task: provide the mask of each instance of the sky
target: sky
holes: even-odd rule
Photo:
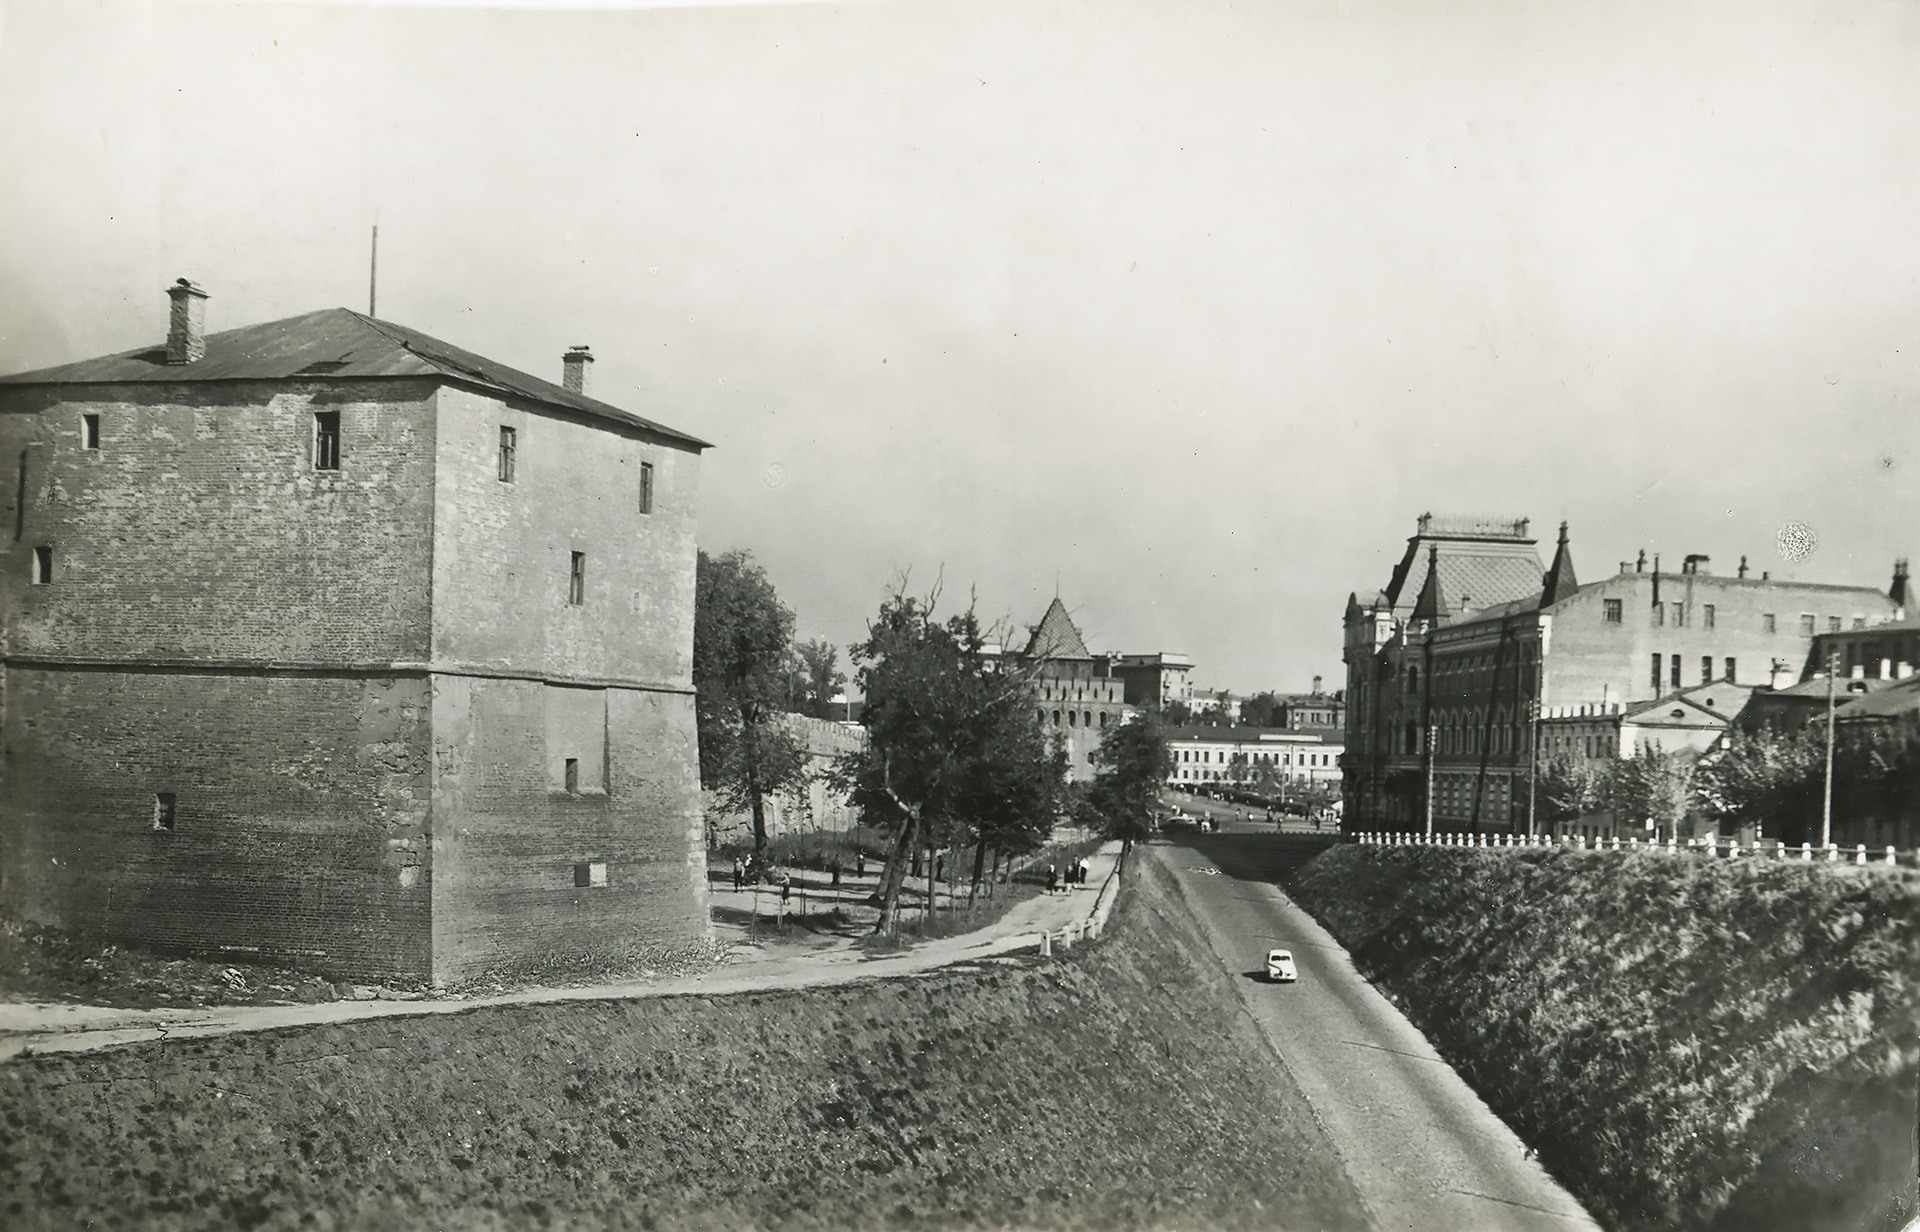
[[[1920,545],[1920,3],[1641,3],[1127,0],[485,9],[455,6],[3,2],[0,35],[0,371],[20,371],[155,343],[165,333],[165,285],[184,275],[205,286],[214,331],[332,306],[367,307],[370,226],[379,223],[379,315],[556,381],[568,345],[592,345],[594,395],[710,441],[700,488],[701,547],[752,550],[809,636],[848,645],[899,581],[1020,631],[1060,595],[1095,651],[1187,653],[1198,685],[1244,693],[1338,685],[1345,599],[1383,587],[1421,512],[1530,518],[1545,560],[1564,518],[1581,578],[1596,581],[1642,550],[1811,580],[1887,586],[1894,561]],[[1818,537],[1803,560],[1777,546],[1795,524]]]

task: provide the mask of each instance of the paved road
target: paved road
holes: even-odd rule
[[[1355,971],[1344,949],[1273,883],[1322,848],[1324,841],[1242,821],[1216,834],[1183,834],[1141,849],[1176,875],[1253,1018],[1280,1053],[1346,1161],[1349,1174],[1379,1229],[1563,1232],[1597,1228],[1578,1203],[1526,1155],[1526,1147],[1482,1102],[1405,1017]],[[1292,949],[1301,975],[1297,985],[1270,985],[1264,979],[1264,955],[1272,946]]]

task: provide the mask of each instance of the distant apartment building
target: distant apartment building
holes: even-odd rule
[[[1275,715],[1275,725],[1295,729],[1344,729],[1346,708],[1344,695],[1324,693],[1322,676],[1314,676],[1311,692],[1302,694],[1282,694],[1277,697],[1278,705]]]
[[[1564,715],[1583,707],[1593,716],[1620,714],[1697,685],[1745,685],[1769,681],[1806,658],[1816,634],[1877,625],[1904,615],[1896,597],[1871,588],[1752,578],[1744,562],[1732,577],[1712,574],[1705,556],[1688,556],[1678,573],[1663,571],[1658,558],[1622,564],[1618,574],[1582,587],[1577,581],[1564,523],[1551,565],[1542,569],[1526,520],[1442,519],[1425,515],[1385,587],[1366,600],[1350,595],[1345,616],[1348,720],[1344,796],[1348,823],[1360,828],[1402,827],[1424,822],[1430,793],[1435,823],[1462,830],[1525,830],[1527,823],[1527,785],[1535,747],[1534,715]]]
[[[1338,729],[1313,730],[1242,727],[1185,726],[1167,729],[1167,738],[1174,764],[1167,781],[1170,786],[1253,785],[1264,782],[1337,787],[1341,780],[1342,738]]]
[[[604,961],[708,938],[691,666],[697,472],[704,441],[588,395],[589,352],[569,351],[557,385],[387,321],[339,308],[208,334],[204,291],[182,279],[173,289],[165,343],[0,379],[0,451],[9,461],[11,542],[0,561],[0,616],[4,616],[4,756],[0,760],[0,906],[11,918],[151,948],[292,962],[354,978],[447,980]]]

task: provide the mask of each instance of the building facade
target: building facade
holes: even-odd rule
[[[0,450],[16,463],[4,573],[4,755],[0,762],[0,907],[15,918],[148,948],[283,960],[351,977],[455,982],[487,974],[606,961],[708,937],[691,670],[695,500],[702,441],[586,395],[589,354],[574,351],[555,385],[404,328],[340,308],[209,335],[201,289],[175,285],[166,345],[0,379]]]
[[[1349,714],[1344,789],[1348,822],[1359,828],[1419,828],[1430,810],[1436,825],[1455,830],[1525,831],[1530,821],[1528,790],[1536,745],[1535,716],[1586,707],[1595,715],[1624,711],[1694,685],[1762,683],[1804,660],[1817,632],[1883,623],[1900,610],[1893,596],[1870,588],[1751,578],[1743,562],[1735,576],[1715,576],[1703,556],[1688,557],[1679,574],[1662,572],[1658,559],[1622,564],[1619,574],[1585,586],[1577,583],[1564,523],[1552,565],[1542,570],[1524,521],[1444,520],[1423,517],[1387,587],[1366,604],[1350,595],[1345,619]]]
[[[1336,729],[1313,730],[1240,727],[1185,726],[1168,729],[1167,738],[1174,766],[1166,782],[1177,789],[1211,785],[1256,785],[1263,782],[1304,786],[1338,786],[1341,780],[1342,734]]]

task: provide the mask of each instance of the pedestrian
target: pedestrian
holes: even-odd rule
[[[744,868],[741,860],[737,855],[733,861],[732,871],[733,887],[736,892],[741,891],[744,886]]]
[[[1080,884],[1085,885],[1087,882],[1089,870],[1089,861],[1083,856],[1079,862],[1079,874],[1078,879]]]
[[[1059,888],[1059,874],[1055,865],[1049,863],[1047,874],[1046,891],[1050,896]]]

